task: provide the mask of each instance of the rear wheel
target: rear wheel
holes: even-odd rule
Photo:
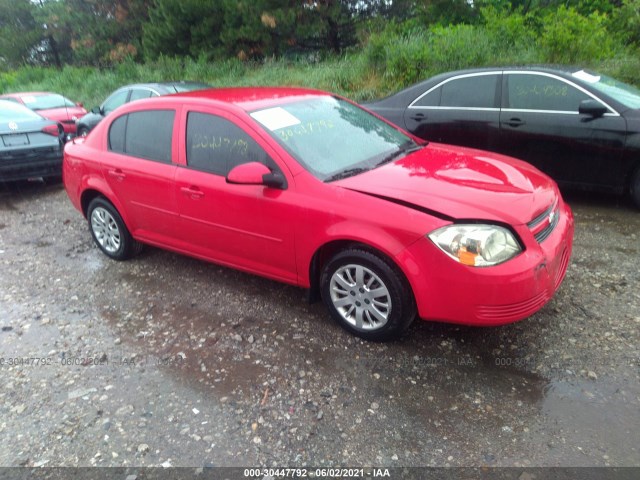
[[[96,244],[102,251],[106,255],[115,260],[125,260],[134,256],[140,252],[142,248],[142,244],[133,238],[124,223],[120,215],[113,205],[103,197],[97,197],[90,202],[87,211],[87,217],[90,231]]]
[[[402,333],[412,322],[416,315],[416,307],[408,282],[394,264],[382,256],[368,251],[354,248],[343,251],[335,255],[327,264],[323,270],[321,278],[321,292],[323,300],[333,318],[344,328],[355,335],[367,340],[382,341],[393,339]]]

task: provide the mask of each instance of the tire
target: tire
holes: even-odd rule
[[[638,168],[632,176],[630,184],[630,192],[631,198],[637,208],[640,209],[640,168]]]
[[[86,137],[88,134],[90,130],[85,126],[79,126],[77,130],[77,136],[80,137]]]
[[[131,235],[118,212],[112,204],[103,197],[97,197],[90,202],[87,211],[87,218],[90,232],[96,244],[104,254],[113,259],[120,261],[128,259],[140,253],[142,248],[142,244],[134,239]]]
[[[394,264],[382,256],[362,249],[352,248],[338,253],[327,263],[322,272],[320,282],[322,298],[330,314],[339,325],[354,335],[369,341],[387,341],[396,338],[409,327],[416,315],[416,306],[410,287],[404,276]]]

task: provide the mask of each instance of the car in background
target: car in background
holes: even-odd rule
[[[46,119],[23,105],[14,101],[0,100],[0,182],[24,180],[35,178],[45,178],[59,179],[62,173],[62,153],[64,132],[62,127],[59,123]]]
[[[621,194],[629,192],[640,209],[640,90],[606,76],[576,68],[504,67],[476,69],[445,73],[410,87],[382,100],[364,105],[369,109],[423,139],[477,148],[509,155],[529,162],[549,175],[562,185]]]
[[[11,100],[22,104],[36,112],[43,117],[59,123],[63,126],[67,139],[71,138],[76,135],[76,121],[87,113],[81,103],[76,103],[61,95],[56,93],[46,92],[19,92],[0,95],[0,99]]]
[[[210,85],[194,82],[178,81],[180,82],[149,83],[128,85],[120,88],[113,92],[99,107],[95,107],[88,113],[77,121],[77,131],[79,136],[85,136],[106,116],[118,107],[126,103],[137,100],[176,93],[210,88]]]
[[[469,149],[423,142],[343,98],[319,91],[289,88],[231,88],[182,93],[124,105],[110,114],[87,138],[77,138],[65,146],[64,185],[73,205],[86,217],[95,244],[111,259],[124,260],[136,254],[146,243],[309,289],[311,299],[321,297],[333,318],[347,331],[369,340],[385,340],[399,335],[416,317],[479,326],[499,325],[527,318],[547,303],[561,284],[569,262],[573,238],[573,216],[553,181],[533,166],[512,158]]]

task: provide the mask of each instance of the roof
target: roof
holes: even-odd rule
[[[322,91],[310,89],[294,87],[235,87],[231,88],[213,88],[188,92],[180,93],[172,95],[173,98],[183,98],[209,100],[232,104],[248,112],[272,106],[301,100],[305,99],[330,96],[331,94]]]

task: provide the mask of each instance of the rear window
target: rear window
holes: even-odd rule
[[[10,101],[4,100],[0,100],[0,121],[4,122],[8,122],[12,121],[17,122],[23,121],[44,120],[41,116],[20,104]]]
[[[111,124],[109,132],[109,150],[132,156],[156,161],[164,163],[172,163],[172,139],[175,110],[150,110],[131,113],[117,118]]]

